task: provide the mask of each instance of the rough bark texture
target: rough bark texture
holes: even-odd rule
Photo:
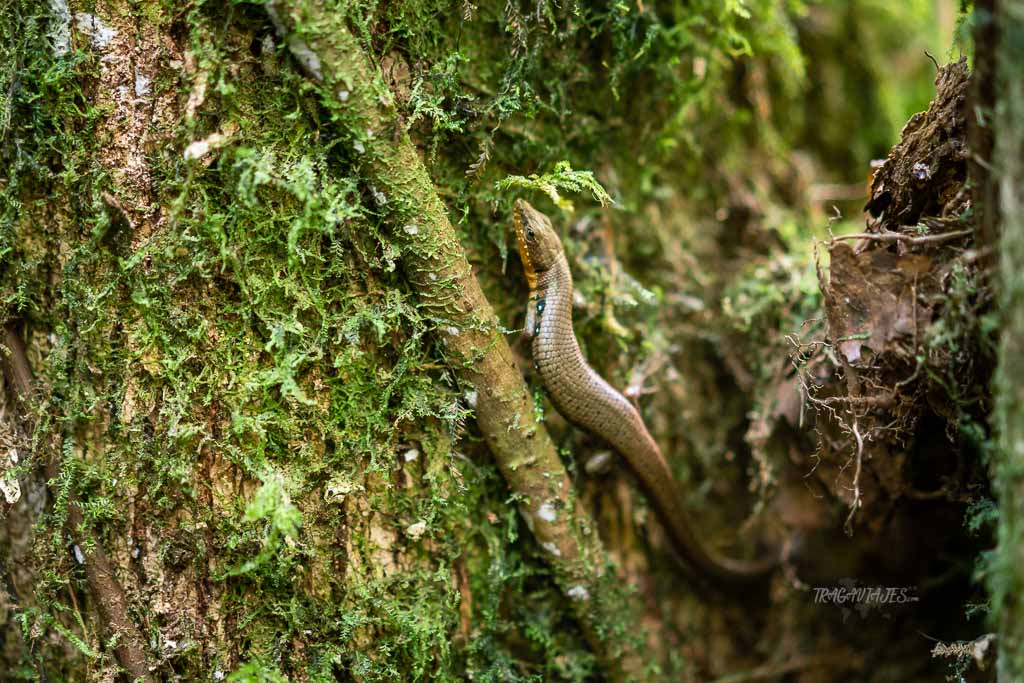
[[[993,123],[997,88],[996,51],[1000,39],[999,24],[995,14],[996,0],[977,0],[975,4],[973,38],[975,44],[971,100],[973,111],[967,118],[969,129],[969,141],[972,154],[970,161],[970,176],[975,189],[975,209],[977,213],[977,243],[994,251],[999,236],[998,225],[999,208],[997,179],[992,175],[994,138]],[[992,264],[992,253],[984,255],[985,263]]]
[[[996,418],[1000,446],[996,470],[996,484],[1001,510],[995,570],[991,582],[999,625],[999,681],[1016,681],[1024,678],[1024,275],[1024,119],[1024,81],[1020,76],[1024,67],[1024,4],[1018,0],[999,0],[996,14],[1000,37],[995,55],[998,82],[995,125],[997,133],[995,156],[1000,198],[1001,228],[998,263],[1001,287],[1002,328],[996,389],[998,398]]]

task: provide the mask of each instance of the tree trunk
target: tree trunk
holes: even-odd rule
[[[998,261],[1001,289],[1002,328],[996,389],[997,393],[996,422],[999,438],[996,472],[996,483],[1000,507],[999,535],[994,569],[990,584],[995,598],[999,629],[999,681],[1024,680],[1024,352],[1024,235],[1024,79],[1024,3],[1017,0],[999,0],[996,13],[999,35],[995,56],[997,68],[996,137],[996,171],[1000,201],[1001,237],[998,243]]]

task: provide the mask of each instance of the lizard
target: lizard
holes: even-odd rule
[[[557,410],[570,422],[607,442],[629,465],[651,502],[675,549],[689,565],[718,585],[753,584],[764,580],[780,562],[774,555],[750,563],[723,556],[701,542],[682,504],[681,491],[660,449],[634,405],[595,371],[583,356],[572,323],[573,279],[562,243],[549,218],[522,199],[516,199],[513,214],[517,246],[530,292],[524,333],[532,342],[533,361],[545,389]]]

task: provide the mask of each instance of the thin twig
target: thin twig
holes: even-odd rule
[[[883,407],[887,407],[891,405],[893,400],[893,395],[882,395],[880,396],[839,396],[829,397],[822,399],[815,399],[819,402],[825,405],[863,405]]]
[[[852,431],[857,442],[856,464],[853,481],[854,498],[850,506],[850,512],[844,524],[844,529],[848,535],[852,535],[852,521],[854,516],[861,505],[861,492],[859,486],[859,481],[862,469],[863,443],[863,439],[859,431],[859,427],[857,419],[855,418],[852,425]]]
[[[967,236],[973,234],[971,230],[962,230],[945,233],[920,236],[907,235],[900,233],[887,232],[879,233],[857,233],[831,237],[831,241],[862,239],[885,242],[902,242],[910,244],[918,244],[942,242]]]

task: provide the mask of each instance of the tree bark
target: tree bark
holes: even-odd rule
[[[998,254],[1001,290],[1002,327],[997,378],[996,424],[999,436],[996,484],[1000,508],[998,544],[991,586],[993,591],[999,628],[999,681],[1011,682],[1024,679],[1024,274],[1024,110],[1024,3],[1019,0],[998,0],[996,19],[1000,36],[995,56],[997,71],[996,136],[996,170],[999,186],[1001,226]]]

